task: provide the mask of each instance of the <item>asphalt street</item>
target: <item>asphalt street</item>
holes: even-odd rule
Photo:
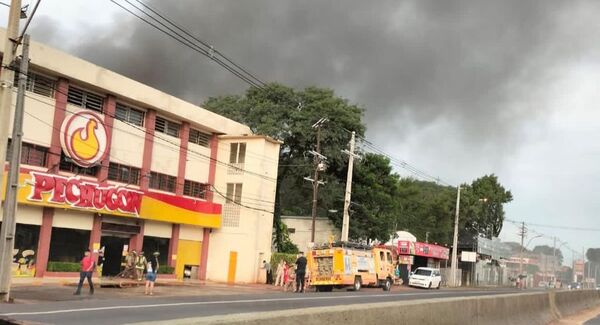
[[[8,304],[0,305],[0,315],[19,320],[31,321],[44,324],[122,324],[139,322],[242,313],[279,310],[313,307],[369,303],[436,298],[480,296],[519,292],[511,289],[477,290],[414,290],[385,292],[373,289],[359,292],[343,291],[324,293],[306,293],[302,294],[286,293],[244,294],[221,296],[171,296],[167,297],[153,296],[107,299],[97,299],[92,296],[82,296],[81,300],[73,301],[60,301],[32,304]]]

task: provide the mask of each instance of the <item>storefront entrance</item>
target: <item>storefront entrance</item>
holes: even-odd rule
[[[101,236],[101,247],[104,247],[104,263],[102,269],[102,276],[114,276],[121,272],[121,264],[123,260],[123,252],[126,248],[125,246],[129,244],[129,237],[122,236],[106,235]]]

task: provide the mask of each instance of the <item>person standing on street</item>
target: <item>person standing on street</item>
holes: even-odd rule
[[[76,290],[74,295],[80,295],[84,280],[87,278],[88,283],[90,288],[89,294],[92,295],[94,294],[94,288],[92,280],[92,276],[95,265],[94,259],[89,249],[85,251],[83,259],[81,261],[80,279]]]
[[[271,266],[266,260],[263,260],[263,268],[265,269],[266,273],[266,284],[271,284],[273,283],[272,279],[272,275]]]
[[[284,271],[284,265],[285,261],[284,260],[280,260],[277,267],[276,272],[275,286],[283,286],[284,282],[283,283]]]
[[[147,260],[145,256],[143,251],[141,251],[135,262],[135,272],[137,281],[141,281],[142,279],[142,275],[143,275],[147,265]]]
[[[304,292],[305,288],[304,286],[305,284],[306,269],[307,261],[306,257],[303,256],[303,252],[300,252],[296,261],[296,288],[295,292],[301,293]]]
[[[148,260],[147,265],[146,281],[145,290],[145,295],[153,295],[153,290],[154,286],[157,276],[159,266],[158,257],[159,256],[159,252],[155,252],[152,257]]]

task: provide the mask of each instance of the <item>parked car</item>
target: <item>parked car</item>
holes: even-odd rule
[[[570,290],[575,290],[582,289],[581,283],[576,282],[574,282],[572,283],[568,286],[569,291]]]
[[[409,286],[418,287],[429,288],[435,288],[440,289],[442,278],[441,280],[441,275],[440,270],[435,268],[431,268],[419,267],[413,273],[412,271],[409,280]]]

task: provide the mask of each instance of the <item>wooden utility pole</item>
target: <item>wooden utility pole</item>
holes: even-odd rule
[[[345,150],[343,152],[347,153],[349,156],[348,168],[346,186],[345,197],[344,202],[343,221],[342,228],[341,241],[348,241],[349,229],[349,209],[351,201],[352,178],[353,174],[353,163],[355,156],[354,152],[355,150],[355,133],[353,130],[352,134],[349,147],[349,151]]]
[[[324,184],[324,182],[318,180],[319,171],[325,170],[325,167],[323,161],[327,159],[325,156],[321,155],[320,150],[321,130],[321,126],[329,119],[325,118],[321,118],[311,127],[316,128],[317,132],[316,145],[316,151],[309,152],[314,155],[314,174],[313,179],[306,177],[304,179],[312,182],[313,188],[312,211],[311,243],[315,243],[315,232],[317,211],[318,191],[318,187],[320,184]]]
[[[11,147],[11,157],[6,188],[6,195],[3,208],[3,221],[0,236],[2,247],[2,256],[0,268],[0,301],[10,302],[10,288],[12,273],[12,256],[15,242],[16,222],[17,197],[19,186],[19,176],[23,129],[24,103],[25,89],[27,80],[29,57],[29,35],[24,35],[23,50],[20,66],[18,70],[18,91],[14,117]]]

